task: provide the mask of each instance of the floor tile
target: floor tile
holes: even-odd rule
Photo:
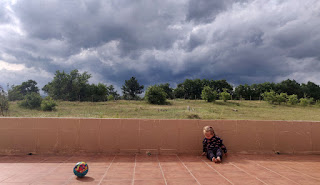
[[[168,179],[167,181],[167,185],[199,185],[195,179],[190,179],[184,178],[186,179]]]
[[[134,181],[134,185],[165,185],[165,183],[164,179],[157,179],[159,180],[153,179],[155,180],[136,180]]]
[[[181,184],[185,185],[192,184],[197,184],[205,185],[218,184],[220,185],[233,183],[234,184],[304,184],[313,185],[320,184],[320,157],[313,155],[254,155],[232,154],[220,164],[213,163],[203,157],[188,155],[154,155],[150,156],[144,155],[91,155],[67,156],[53,156],[45,155],[23,156],[0,156],[0,184],[67,184],[105,184],[110,185],[114,184],[119,185],[146,184],[150,185],[155,184]],[[87,161],[89,167],[89,171],[85,178],[78,179],[73,173],[73,168],[77,161]]]
[[[105,180],[101,182],[101,185],[132,185],[132,180]]]

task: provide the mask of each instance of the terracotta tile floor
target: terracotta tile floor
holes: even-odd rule
[[[320,185],[320,155],[249,155],[231,154],[220,164],[216,164],[202,157],[191,155],[103,155],[69,156],[45,156],[41,155],[23,156],[0,156],[0,184],[43,184],[47,185],[54,184],[60,185],[67,184],[85,184],[118,185],[201,185],[245,184],[247,185],[268,184],[287,184],[291,185],[298,184],[303,184],[310,185],[315,184]],[[77,178],[73,173],[73,166],[80,161],[84,161],[88,163],[89,167],[89,171],[85,178]]]

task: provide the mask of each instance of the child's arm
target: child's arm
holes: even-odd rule
[[[223,140],[219,138],[219,145],[221,149],[222,149],[225,154],[227,153],[227,149],[223,143]]]
[[[203,141],[203,152],[206,153],[207,151],[207,144],[205,138]]]

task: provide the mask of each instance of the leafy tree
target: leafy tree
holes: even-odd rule
[[[230,93],[227,92],[227,89],[224,89],[224,91],[220,93],[220,99],[224,101],[224,102],[228,102],[226,101],[231,99],[231,97]]]
[[[5,92],[1,86],[0,87],[0,112],[2,116],[5,116],[5,113],[7,113],[9,109],[9,104],[8,99]]]
[[[192,79],[187,79],[182,83],[178,84],[177,88],[174,91],[175,96],[176,98],[195,99],[201,99],[202,91],[205,86],[209,86],[212,90],[219,92],[223,92],[223,89],[227,89],[227,92],[231,93],[232,95],[233,91],[233,87],[225,80],[214,80],[216,81],[205,79],[201,79],[203,80],[198,79],[190,80]]]
[[[112,100],[116,100],[120,99],[120,96],[114,88],[113,85],[111,85],[106,89],[108,90],[108,94],[109,96],[112,95],[113,96]],[[109,101],[109,98],[108,99]]]
[[[8,92],[10,102],[11,101],[20,100],[24,99],[24,96],[33,92],[35,93],[39,93],[39,88],[35,85],[37,85],[37,82],[33,80],[29,80],[25,82],[24,82],[20,85],[15,86],[11,86],[11,88]]]
[[[245,85],[240,85],[235,88],[235,92],[236,98],[240,99],[241,98],[246,99],[250,99],[250,98],[253,94],[251,88],[252,87],[247,84],[243,84]]]
[[[185,98],[185,92],[184,88],[182,84],[179,84],[176,89],[173,90],[174,96],[176,98]]]
[[[164,83],[166,84],[160,84],[159,87],[162,88],[167,95],[166,99],[167,98],[168,99],[174,99],[174,97],[173,88],[170,88],[170,84],[168,83]]]
[[[147,103],[153,104],[157,104],[162,105],[160,104],[165,104],[167,95],[164,90],[160,86],[156,85],[148,87],[147,91],[146,92],[146,96],[145,94],[146,100],[149,102]]]
[[[87,97],[87,98],[91,98],[91,101],[97,102],[104,101],[106,100],[108,92],[107,86],[101,83],[96,84],[98,85],[92,84],[91,83],[90,88],[91,92],[90,90],[91,97]],[[90,101],[89,99],[88,101]]]
[[[39,93],[39,88],[35,85],[37,85],[37,82],[33,80],[29,80],[27,81],[22,83],[21,86],[21,92],[24,96],[33,92],[35,93]]]
[[[314,98],[314,100],[319,100],[320,98],[320,86],[312,82],[308,81],[307,84],[302,84],[301,86],[303,93],[306,97]]]
[[[125,80],[125,84],[122,87],[122,88],[124,99],[133,100],[135,100],[139,98],[137,95],[142,93],[143,91],[144,86],[139,84],[135,77],[131,77],[131,79],[127,80]]]
[[[78,70],[74,70],[69,73],[71,74],[68,74],[63,71],[61,73],[58,69],[58,71],[56,71],[54,79],[43,87],[42,90],[54,99],[66,100],[69,101],[84,100],[91,96],[91,94],[88,94],[89,87],[88,80],[92,76],[86,72],[80,74]]]
[[[192,99],[199,99],[201,98],[201,94],[203,89],[202,81],[199,79],[190,80],[192,79],[186,79],[183,83],[179,84],[178,85],[177,89],[175,91],[175,97],[179,98]]]
[[[20,89],[20,85],[16,86],[12,85],[11,87],[12,88],[8,90],[8,99],[11,101],[22,100],[24,99],[24,95],[21,93]]]
[[[231,85],[224,79],[222,80],[216,80],[212,82],[213,86],[214,86],[214,90],[218,92],[219,93],[223,92],[225,91],[229,93],[229,94],[233,92],[233,88],[232,85]]]
[[[33,92],[31,93],[26,95],[23,101],[22,101],[18,104],[22,107],[30,109],[35,109],[40,108],[42,100],[41,96],[40,95],[40,94]]]
[[[288,98],[288,103],[292,105],[295,105],[299,103],[299,99],[298,99],[297,95],[289,95]]]
[[[217,92],[212,90],[213,89],[208,86],[205,86],[203,90],[202,91],[202,96],[201,94],[202,99],[208,101],[206,102],[211,102],[216,100],[217,94]]]
[[[265,82],[266,83],[258,84],[258,89],[259,89],[261,93],[259,94],[266,92],[271,92],[269,91],[274,90],[276,89],[276,85],[275,83]]]
[[[294,80],[286,79],[288,80],[285,80],[281,82],[276,85],[276,91],[279,93],[288,93],[286,94],[291,95],[295,94],[299,97],[303,97],[303,94],[302,89],[299,83]]]

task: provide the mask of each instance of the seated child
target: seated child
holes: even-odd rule
[[[224,141],[217,136],[216,136],[214,131],[212,127],[210,126],[206,126],[203,128],[203,132],[205,137],[203,141],[203,151],[202,155],[207,155],[207,158],[214,162],[221,162],[222,160],[223,151],[227,156],[227,150],[223,143],[221,142]]]

